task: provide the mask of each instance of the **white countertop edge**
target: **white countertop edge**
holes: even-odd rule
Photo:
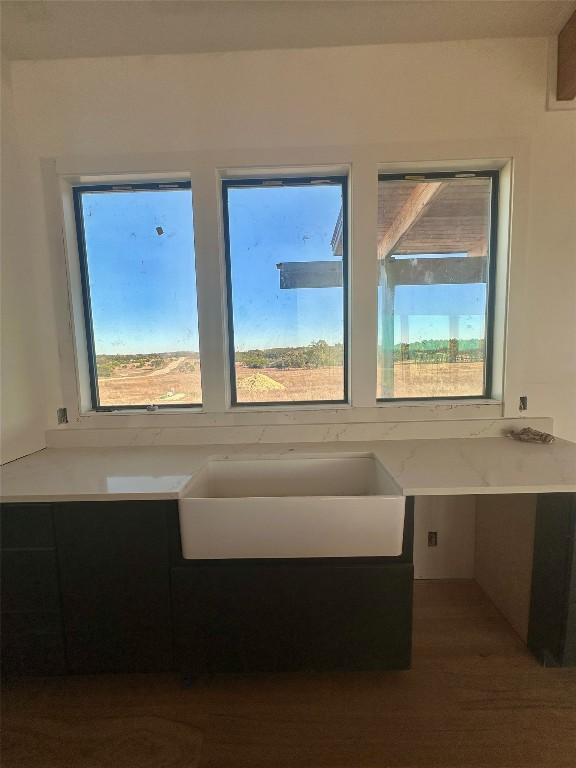
[[[408,488],[404,489],[402,495],[406,497],[419,496],[492,495],[539,494],[556,493],[576,493],[576,483],[573,485],[552,485],[516,486],[512,485],[500,486],[469,486],[471,487],[460,486],[455,488],[441,487],[426,487]]]
[[[560,439],[550,447],[516,443],[505,438],[490,438],[479,440],[472,438],[449,438],[429,440],[344,442],[332,441],[321,444],[312,444],[208,446],[204,450],[155,446],[117,449],[89,448],[75,450],[48,448],[6,465],[1,469],[7,493],[0,495],[1,503],[34,503],[66,501],[179,500],[194,477],[212,460],[270,459],[295,457],[299,459],[373,456],[380,462],[396,485],[399,496],[429,496],[569,493],[576,492],[576,444]],[[146,452],[141,462],[135,460],[141,450]],[[125,484],[125,489],[106,485],[116,483]]]
[[[0,504],[30,503],[80,502],[95,501],[163,501],[171,500],[176,501],[181,497],[181,492],[168,491],[164,492],[143,492],[107,493],[98,492],[78,494],[35,494],[13,495],[0,495]]]
[[[44,494],[14,495],[0,496],[0,504],[32,504],[66,502],[96,502],[105,501],[109,502],[136,501],[178,501],[182,496],[180,492],[137,493],[136,492],[121,494],[88,493],[84,494]],[[428,487],[408,488],[398,495],[403,497],[430,496],[502,495],[560,493],[576,493],[576,484],[572,486],[562,485],[546,486],[544,490],[543,486],[492,486],[466,487],[462,486],[454,488],[441,487]]]

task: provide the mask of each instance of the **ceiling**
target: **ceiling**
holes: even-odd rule
[[[9,59],[41,59],[206,52],[284,48],[296,48],[487,38],[544,36],[557,34],[576,7],[574,0],[358,0],[115,0],[0,0],[3,55]]]
[[[425,207],[423,211],[404,232],[390,253],[403,255],[420,254],[466,253],[470,256],[487,256],[487,232],[489,228],[491,184],[488,178],[471,179],[462,179],[432,183],[438,186],[435,196]],[[403,214],[405,205],[414,191],[423,185],[428,186],[429,182],[422,183],[407,181],[384,182],[379,183],[378,238],[380,242]]]

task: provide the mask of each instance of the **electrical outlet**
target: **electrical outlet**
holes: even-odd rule
[[[521,395],[519,399],[519,411],[526,411],[528,408],[528,400],[527,395]]]
[[[428,534],[428,547],[437,547],[438,545],[438,535],[437,531],[429,531]]]

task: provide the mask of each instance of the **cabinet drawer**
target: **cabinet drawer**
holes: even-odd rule
[[[1,504],[0,508],[1,524],[1,540],[3,549],[20,548],[39,548],[54,547],[54,535],[52,515],[52,506],[48,504]]]
[[[22,551],[3,551],[1,568],[2,582],[2,613],[59,612],[60,608],[57,573],[56,554],[54,550],[45,550],[35,551],[20,550]]]

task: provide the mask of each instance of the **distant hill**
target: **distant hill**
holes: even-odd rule
[[[332,345],[321,339],[304,346],[257,349],[236,352],[236,361],[250,369],[272,368],[279,369],[292,369],[334,367],[343,366],[344,348],[342,343]],[[483,361],[485,352],[485,343],[483,339],[431,339],[405,343],[399,343],[394,345],[394,358],[395,362],[410,361],[423,363],[446,362],[466,362]],[[105,378],[119,374],[124,375],[128,372],[139,371],[143,373],[164,367],[172,360],[183,357],[190,358],[190,365],[194,367],[199,359],[199,352],[181,351],[131,354],[104,354],[96,356],[98,375]]]
[[[174,351],[172,352],[159,352],[124,354],[102,354],[96,355],[96,364],[99,377],[109,377],[115,374],[121,369],[140,370],[144,372],[151,370],[162,368],[171,360],[184,357],[189,358],[195,361],[199,360],[199,353],[187,351]]]

